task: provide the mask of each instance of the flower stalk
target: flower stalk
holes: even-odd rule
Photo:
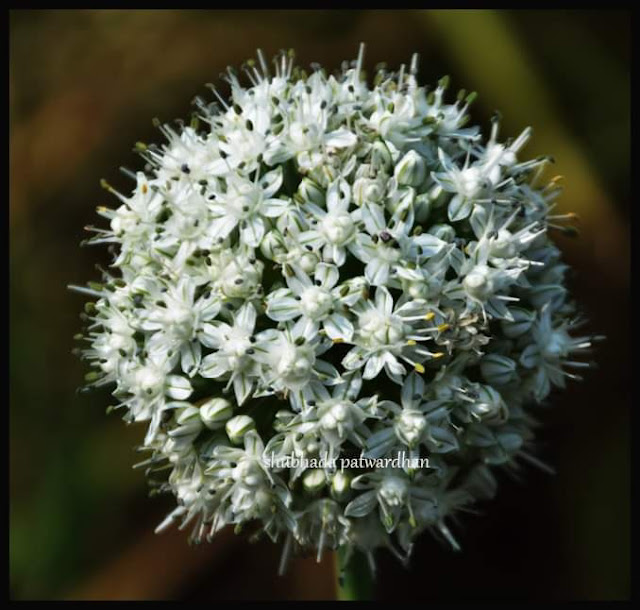
[[[341,601],[374,601],[374,584],[372,571],[365,555],[359,551],[355,550],[350,553],[344,547],[340,547],[335,554],[336,578],[336,585],[337,599]]]

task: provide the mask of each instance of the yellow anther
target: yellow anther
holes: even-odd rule
[[[143,184],[141,189],[143,194],[147,194],[148,190],[148,188],[147,184]]]
[[[443,357],[446,355],[442,352],[435,352],[437,353],[433,353],[432,356],[433,359],[438,359]]]
[[[416,341],[412,339],[408,339],[410,340],[407,340],[407,345],[410,346],[416,345]]]
[[[416,363],[414,366],[415,370],[419,373],[421,374],[425,372],[425,368],[422,364]]]
[[[429,321],[435,318],[435,313],[431,312],[428,312],[424,317],[425,320]]]
[[[450,328],[450,324],[446,323],[444,323],[437,326],[437,330],[440,332],[443,332],[449,329]]]
[[[344,343],[344,339],[342,338],[335,338],[334,340],[333,338],[333,343],[336,344]]]

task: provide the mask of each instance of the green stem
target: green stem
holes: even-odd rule
[[[370,567],[368,563],[367,558],[364,554],[358,551],[352,552],[348,562],[349,563],[345,563],[346,553],[346,547],[340,547],[336,554],[336,580],[337,598],[342,601],[373,600],[373,580]]]

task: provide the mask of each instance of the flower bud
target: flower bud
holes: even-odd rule
[[[395,426],[396,434],[400,440],[410,448],[415,447],[419,442],[427,425],[427,421],[421,412],[413,410],[404,410],[397,419]]]
[[[189,405],[178,413],[176,420],[178,426],[168,432],[169,436],[175,439],[178,439],[184,443],[189,443],[196,438],[202,429],[202,422],[199,416],[199,408],[192,405]]]
[[[331,496],[338,500],[343,500],[350,494],[351,476],[347,472],[339,471],[333,476],[331,483]]]
[[[200,412],[198,407],[191,405],[189,405],[182,409],[178,413],[176,419],[177,423],[182,424],[190,423],[193,420],[198,417]]]
[[[325,193],[319,186],[317,183],[305,177],[303,178],[298,187],[298,193],[304,201],[313,203],[319,206],[323,206],[325,202]]]
[[[513,321],[507,320],[501,320],[501,326],[504,333],[508,338],[516,338],[521,336],[528,332],[532,326],[536,316],[535,313],[518,307],[511,307],[510,311],[513,317]]]
[[[371,165],[376,168],[388,170],[392,164],[392,160],[390,152],[387,146],[382,141],[377,141],[372,145],[371,156]]]
[[[325,474],[323,469],[314,469],[305,473],[303,480],[303,486],[306,491],[311,494],[314,494],[320,491],[324,486],[326,482]]]
[[[456,236],[456,232],[454,228],[450,225],[440,224],[435,224],[427,231],[431,234],[446,242],[450,243],[454,240]]]
[[[468,295],[472,298],[481,301],[485,301],[492,296],[494,289],[494,283],[492,279],[490,269],[485,265],[476,265],[466,276],[463,281],[463,285]]]
[[[501,423],[507,420],[508,416],[508,408],[499,392],[490,386],[483,385],[478,387],[477,397],[471,408],[473,414],[482,420],[494,423]]]
[[[255,421],[250,417],[246,415],[238,415],[227,421],[225,429],[229,438],[232,443],[238,445],[242,443],[246,434],[250,431],[255,429]]]
[[[529,292],[529,297],[532,304],[537,308],[541,308],[547,304],[553,309],[559,309],[563,303],[567,293],[567,289],[560,285],[547,284],[547,285],[534,286]]]
[[[480,369],[485,380],[490,384],[499,386],[508,384],[516,378],[516,365],[515,361],[508,357],[497,354],[489,354],[480,361]]]
[[[269,231],[263,238],[260,245],[260,251],[268,260],[277,260],[279,257],[287,254],[287,250],[281,235],[280,231]]]
[[[304,251],[296,257],[294,262],[306,273],[311,274],[314,272],[320,260],[318,256],[315,252]]]
[[[431,199],[427,193],[423,193],[415,197],[414,204],[415,218],[418,223],[423,223],[427,220],[429,216],[431,211],[432,205]]]
[[[413,150],[409,150],[396,166],[394,172],[394,176],[400,185],[417,187],[425,180],[426,174],[426,164],[422,156]]]
[[[223,427],[225,422],[231,418],[233,414],[233,408],[230,402],[223,398],[213,398],[200,406],[200,416],[205,426],[212,430]]]

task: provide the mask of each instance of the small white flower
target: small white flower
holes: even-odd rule
[[[351,200],[351,190],[349,185],[345,180],[341,179],[331,183],[328,187],[326,197],[326,210],[311,202],[305,202],[304,209],[309,217],[311,229],[300,234],[299,239],[301,244],[316,249],[322,248],[324,260],[342,266],[346,259],[346,249],[354,240],[357,227],[361,217],[361,211],[357,209],[349,211]]]
[[[315,334],[322,327],[327,336],[335,341],[350,342],[354,331],[353,324],[343,312],[343,305],[349,303],[349,290],[343,298],[341,285],[336,287],[339,277],[339,271],[337,267],[320,262],[315,268],[314,280],[301,270],[292,267],[293,274],[286,278],[289,288],[276,290],[267,296],[267,315],[277,321],[286,321],[301,318],[305,323],[302,334],[306,336]]]
[[[399,360],[403,360],[418,370],[425,371],[421,363],[427,358],[435,358],[439,357],[417,342],[429,340],[429,329],[415,328],[416,322],[424,321],[424,303],[410,301],[394,306],[393,298],[385,287],[377,287],[373,301],[368,300],[353,309],[358,315],[355,335],[353,341],[355,345],[341,362],[347,370],[355,370],[364,367],[363,378],[370,379],[376,377],[383,368],[391,379],[400,383],[406,370]]]
[[[202,360],[199,373],[204,377],[217,379],[229,375],[227,388],[232,384],[238,405],[242,405],[250,395],[254,381],[259,376],[260,368],[254,359],[256,339],[254,333],[256,318],[256,311],[251,303],[247,303],[234,315],[232,326],[221,321],[204,325],[200,339],[204,345],[215,350],[212,354],[208,355]]]
[[[259,245],[265,233],[265,217],[278,217],[289,204],[287,200],[274,198],[275,194],[280,190],[282,183],[282,169],[278,168],[264,175],[257,181],[252,182],[240,176],[233,174],[227,177],[226,192],[222,193],[216,193],[214,201],[209,207],[210,211],[214,218],[211,230],[214,237],[225,239],[238,225],[240,229],[240,238],[245,245],[255,248]]]

